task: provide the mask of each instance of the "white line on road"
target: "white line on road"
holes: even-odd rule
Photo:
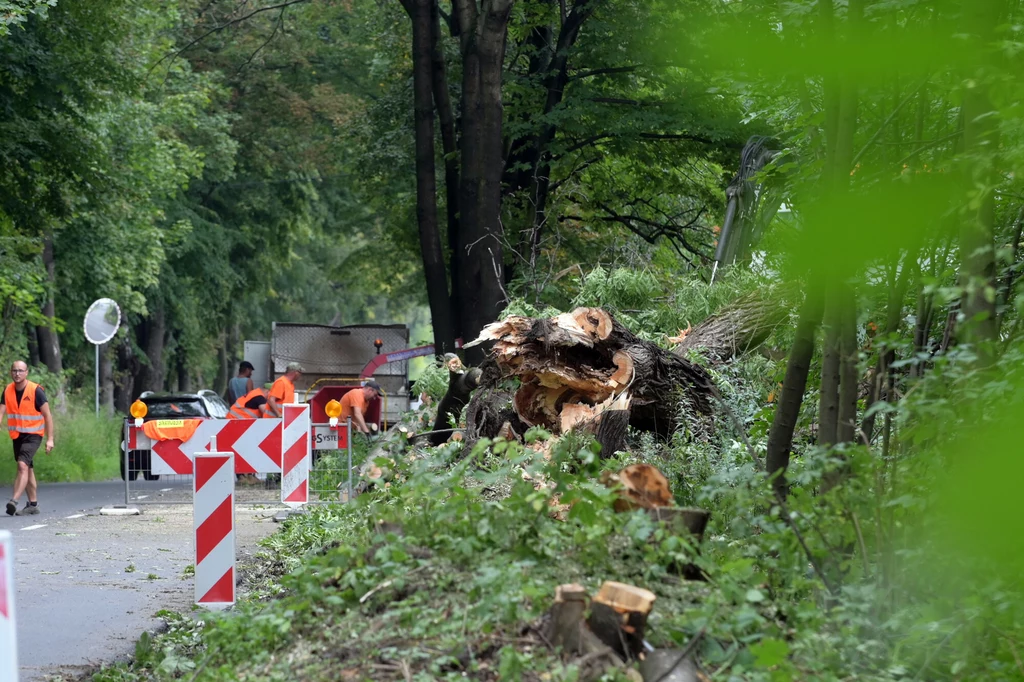
[[[86,514],[82,513],[78,513],[80,514],[76,514],[65,517],[67,519],[71,519],[80,518],[86,516]]]
[[[165,489],[160,489],[159,492],[168,492],[172,490],[172,488],[163,488]]]
[[[20,529],[24,531],[25,531],[37,529],[41,528],[46,527],[47,524],[36,524],[38,525],[33,525]]]
[[[146,498],[149,496],[147,495],[138,495],[136,498],[137,500],[141,500]]]

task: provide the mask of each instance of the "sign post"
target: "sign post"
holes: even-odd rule
[[[16,626],[15,615],[13,566],[14,560],[12,534],[8,531],[0,530],[0,682],[16,682],[19,678],[17,656]]]
[[[99,353],[100,346],[110,341],[116,333],[120,325],[120,310],[116,302],[108,298],[101,298],[91,304],[86,314],[83,322],[85,337],[95,348],[95,407],[97,416],[100,410],[100,401],[99,368],[100,364]]]
[[[194,501],[195,599],[197,604],[210,608],[225,608],[235,603],[235,565],[236,561],[234,491],[235,477],[234,454],[223,452],[201,452],[194,453]]]

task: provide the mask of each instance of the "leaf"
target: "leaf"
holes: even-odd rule
[[[765,596],[763,592],[758,589],[754,588],[747,591],[745,597],[748,602],[757,603],[763,602],[765,600]]]
[[[755,656],[757,667],[764,668],[770,668],[778,665],[784,661],[788,655],[790,650],[789,645],[784,641],[772,638],[767,638],[749,647],[750,652]]]

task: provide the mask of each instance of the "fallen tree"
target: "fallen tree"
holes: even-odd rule
[[[791,306],[785,305],[786,293],[778,287],[769,292],[755,291],[739,298],[683,334],[672,352],[683,357],[689,350],[699,350],[713,363],[726,362],[733,357],[756,349],[766,341],[775,329],[789,321]]]
[[[493,370],[483,372],[480,385],[470,402],[469,413],[495,415],[507,410],[509,401],[521,427],[541,426],[557,435],[576,429],[594,431],[609,455],[623,444],[626,425],[666,437],[676,430],[682,412],[711,416],[711,399],[717,393],[709,375],[704,369],[632,333],[601,308],[580,308],[551,318],[532,318],[513,316],[487,326],[470,346],[492,341]],[[501,392],[498,384],[510,377],[519,378],[519,387]],[[491,434],[468,426],[470,439]],[[491,416],[489,424],[499,421]]]

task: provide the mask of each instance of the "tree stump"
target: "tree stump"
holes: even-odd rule
[[[458,357],[453,354],[447,354],[444,359],[449,370],[449,385],[448,390],[439,404],[433,429],[435,433],[430,436],[431,445],[440,445],[448,439],[448,433],[437,433],[449,428],[449,419],[458,419],[462,409],[466,404],[475,388],[480,384],[481,370],[474,368],[467,372]]]
[[[594,597],[591,604],[591,614],[587,622],[590,629],[600,640],[627,661],[637,658],[643,648],[644,632],[647,620],[657,596],[645,589],[622,583],[606,581]]]

